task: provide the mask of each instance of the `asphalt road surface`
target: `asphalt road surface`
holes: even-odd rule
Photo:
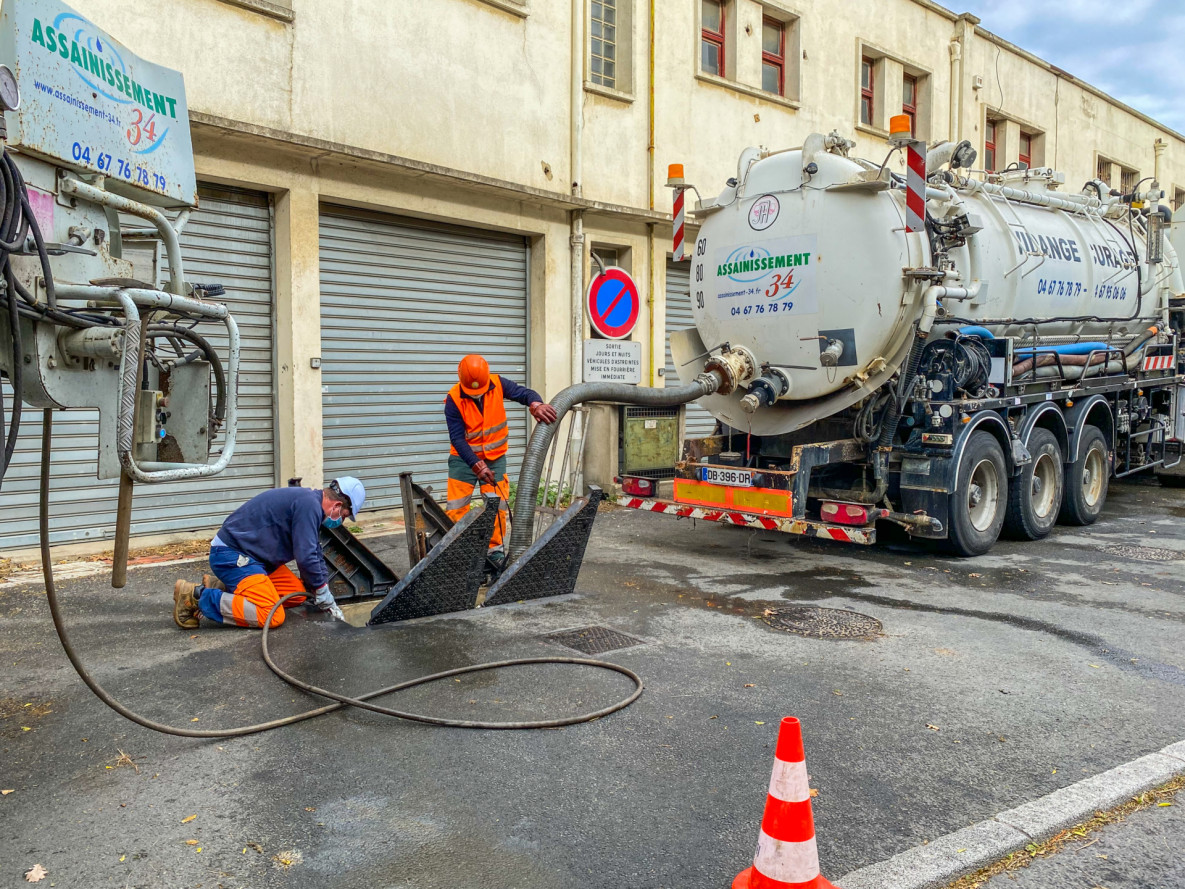
[[[544,637],[561,630],[601,625],[640,641],[603,655],[641,673],[647,691],[630,709],[593,723],[550,731],[500,732],[434,728],[360,712],[339,713],[260,736],[217,742],[164,737],[131,725],[101,704],[76,678],[54,637],[39,584],[0,591],[0,789],[15,791],[0,797],[0,887],[24,885],[22,874],[38,862],[50,873],[43,885],[99,887],[317,887],[722,889],[749,863],[757,836],[780,716],[802,719],[823,871],[833,878],[1185,738],[1185,493],[1147,485],[1115,485],[1103,520],[1091,528],[1059,528],[1043,543],[1002,542],[986,557],[961,561],[906,544],[858,548],[615,509],[599,516],[575,596],[368,629],[295,613],[273,637],[276,660],[296,674],[338,690],[359,692],[440,669],[505,657],[576,653]],[[295,713],[315,703],[277,680],[260,661],[256,632],[210,627],[181,632],[170,620],[173,569],[143,568],[119,591],[101,577],[63,582],[61,592],[78,647],[100,681],[139,712],[186,727],[222,727]],[[631,686],[623,677],[572,667],[544,666],[462,678],[402,694],[390,702],[413,710],[472,718],[510,719],[583,712],[623,697]],[[845,632],[869,629],[865,616],[881,623],[875,638],[810,638],[772,625]],[[401,537],[371,542],[401,574],[407,561]]]

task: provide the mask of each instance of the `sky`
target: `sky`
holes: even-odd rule
[[[1185,47],[1185,3],[1180,0],[1073,0],[1053,6],[1033,0],[939,0],[954,12],[969,12],[980,18],[982,27],[1040,57],[1179,132],[1185,132],[1185,66],[1180,58]]]

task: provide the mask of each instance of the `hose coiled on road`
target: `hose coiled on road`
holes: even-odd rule
[[[655,407],[667,407],[681,405],[718,391],[722,379],[715,373],[702,373],[689,385],[667,388],[639,387],[627,384],[603,382],[577,384],[563,389],[550,403],[558,415],[554,424],[537,424],[526,449],[518,480],[518,493],[512,518],[511,536],[507,563],[512,563],[532,542],[533,519],[542,467],[553,438],[564,415],[574,406],[589,401],[605,401]]]

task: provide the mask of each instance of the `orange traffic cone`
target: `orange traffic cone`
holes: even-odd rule
[[[785,717],[781,722],[772,775],[753,865],[738,875],[732,883],[732,889],[839,889],[820,875],[820,871],[800,723],[796,717]]]

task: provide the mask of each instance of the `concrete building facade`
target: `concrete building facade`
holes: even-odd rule
[[[264,202],[271,225],[273,482],[300,476],[308,485],[345,470],[374,481],[373,502],[382,509],[398,502],[390,474],[401,466],[442,476],[448,446],[439,406],[462,353],[487,349],[496,367],[550,397],[578,376],[586,322],[580,305],[594,248],[611,253],[639,283],[644,305],[633,338],[642,346],[643,384],[662,385],[668,319],[679,318],[669,280],[671,194],[664,186],[668,163],[684,163],[687,178],[709,196],[721,188],[745,146],[791,147],[811,132],[839,131],[867,158],[884,157],[889,116],[909,110],[920,138],[967,138],[997,170],[1020,161],[1062,169],[1071,184],[1102,174],[1118,186],[1157,172],[1172,201],[1185,201],[1185,137],[996,36],[974,17],[917,0],[639,0],[441,0],[360,4],[346,0],[171,0],[166,14],[147,15],[138,0],[73,0],[77,9],[145,59],[179,69],[185,75],[198,176],[206,188],[238,189]],[[100,523],[58,540],[102,539],[111,532]],[[142,535],[181,527],[138,523]],[[521,448],[526,419],[519,417],[517,446]]]

